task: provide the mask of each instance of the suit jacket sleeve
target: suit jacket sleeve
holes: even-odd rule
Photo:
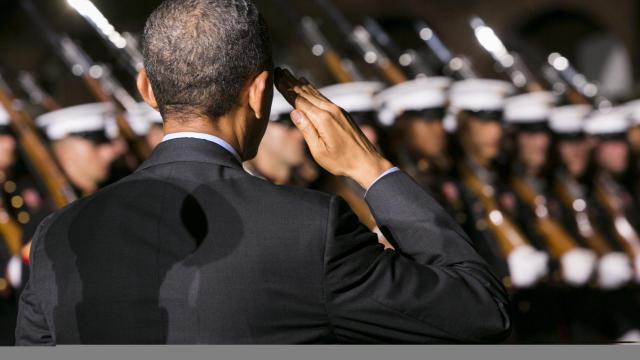
[[[471,241],[435,200],[404,173],[396,172],[383,177],[369,189],[366,198],[378,225],[397,250],[385,250],[378,244],[376,236],[359,223],[356,217],[341,198],[333,197],[327,229],[325,256],[325,294],[329,318],[335,335],[341,342],[410,342],[417,343],[440,342],[491,342],[503,340],[509,333],[508,299],[504,289],[475,250]]]
[[[43,312],[42,303],[42,298],[38,290],[38,284],[39,278],[41,275],[36,267],[38,263],[38,257],[43,255],[40,249],[42,244],[42,240],[51,221],[54,215],[51,215],[44,219],[38,227],[33,237],[30,256],[30,278],[20,297],[16,330],[16,345],[20,346],[37,345],[55,345],[51,330]]]

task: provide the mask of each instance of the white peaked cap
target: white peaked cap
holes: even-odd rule
[[[51,141],[60,140],[71,134],[104,130],[106,131],[107,123],[115,121],[115,109],[113,105],[109,103],[90,103],[66,108],[47,113],[40,116],[36,119],[36,124],[40,127],[44,129],[47,136]]]
[[[582,286],[588,282],[595,269],[597,258],[596,254],[593,251],[581,248],[575,248],[562,255],[560,259],[561,266],[561,270],[563,277],[568,284],[575,286]]]
[[[585,123],[585,132],[591,135],[606,135],[626,132],[629,128],[629,112],[628,108],[622,107],[617,107],[610,110],[593,112],[587,119]]]
[[[630,121],[631,119],[633,125],[640,125],[640,100],[636,100],[629,102],[623,106],[627,107],[630,114]]]
[[[527,288],[536,284],[538,280],[545,276],[548,271],[548,257],[546,253],[539,251],[528,245],[524,245],[518,247],[511,252],[507,258],[507,262],[509,269],[512,283],[515,287],[522,288]]]
[[[612,252],[600,257],[598,264],[598,285],[604,289],[613,289],[621,287],[630,281],[633,277],[633,271],[629,257],[625,253],[619,252]]]
[[[553,108],[549,116],[550,128],[556,133],[561,134],[582,132],[584,129],[585,118],[593,111],[592,105],[570,105]]]
[[[274,87],[274,93],[271,110],[270,120],[276,120],[282,115],[291,113],[294,109],[285,99],[283,95],[276,89]]]
[[[10,121],[10,116],[9,114],[1,104],[0,106],[0,126],[5,126],[9,125]]]
[[[475,92],[495,92],[500,94],[503,96],[507,96],[513,93],[515,89],[512,84],[506,81],[494,79],[465,79],[467,80],[456,81],[451,87],[451,93],[468,91]]]
[[[127,119],[132,129],[136,135],[141,136],[146,135],[153,124],[162,124],[163,120],[160,113],[144,102],[139,102],[135,108],[129,110],[126,114]]]
[[[386,86],[382,83],[378,82],[353,82],[349,83],[339,84],[329,86],[319,89],[322,94],[337,105],[348,112],[365,112],[374,111],[376,107],[374,96]]]
[[[503,110],[506,96],[513,92],[513,86],[509,83],[504,81],[489,79],[469,79],[454,83],[451,87],[449,94],[450,100],[450,105],[456,112],[461,110],[478,111],[494,111]]]
[[[379,113],[379,117],[382,124],[389,126],[393,124],[394,120],[404,112],[413,110],[415,111],[436,108],[444,108],[448,100],[446,90],[452,82],[451,78],[441,77],[435,77],[431,78],[421,78],[405,82],[388,88],[376,95],[375,100]]]
[[[525,124],[534,122],[547,121],[552,107],[556,101],[555,95],[549,92],[534,92],[510,97],[505,100],[505,112],[504,116],[506,121],[515,124]]]

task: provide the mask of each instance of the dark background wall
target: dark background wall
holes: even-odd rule
[[[430,23],[447,45],[455,52],[468,56],[483,76],[496,76],[490,59],[478,45],[468,24],[469,17],[473,14],[481,15],[510,46],[527,54],[527,60],[536,65],[551,51],[560,51],[580,66],[584,61],[578,59],[580,43],[592,35],[605,33],[620,41],[628,51],[634,71],[634,78],[638,78],[640,66],[639,32],[640,0],[370,0],[333,0],[351,19],[357,21],[366,16],[371,16],[381,21],[402,45],[420,48],[421,44],[407,26],[407,19],[423,19]],[[20,9],[19,0],[0,0],[0,65],[9,76],[19,70],[30,70],[62,104],[69,105],[92,100],[77,79],[70,75],[62,63],[58,61],[37,30]],[[257,0],[271,28],[279,61],[310,69],[313,76],[321,82],[330,82],[323,68],[305,49],[295,35],[294,27],[272,0]],[[56,30],[69,33],[97,60],[110,62],[114,60],[100,40],[77,14],[68,7],[65,0],[34,0]],[[94,0],[95,4],[115,26],[118,30],[140,34],[146,16],[161,0]],[[312,0],[288,1],[297,12],[314,15],[321,19],[322,13]],[[347,49],[347,44],[331,24],[324,21],[321,25],[339,49]],[[131,79],[123,72],[117,72],[123,82],[131,84]]]

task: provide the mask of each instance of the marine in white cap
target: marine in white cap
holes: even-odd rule
[[[379,123],[375,95],[384,89],[385,85],[383,83],[371,81],[365,81],[361,82],[356,82],[337,84],[324,87],[319,90],[323,95],[350,114],[352,119],[356,123],[371,142],[378,147],[381,145]]]
[[[605,172],[615,176],[623,176],[627,170],[629,165],[629,157],[630,153],[627,141],[627,134],[630,125],[629,118],[629,111],[627,107],[618,107],[610,110],[593,112],[586,121],[585,126],[585,131],[595,141],[594,158],[597,167]]]
[[[505,98],[512,90],[511,84],[502,81],[487,79],[473,79],[455,82],[450,89],[450,111],[456,116],[456,125],[458,138],[468,160],[482,167],[489,168],[492,162],[499,154],[503,133],[503,122]]]
[[[114,109],[111,105],[103,103],[92,103],[65,108],[44,114],[36,118],[36,123],[50,142],[54,154],[67,177],[80,193],[84,195],[93,193],[98,189],[101,183],[107,180],[111,163],[119,156],[119,151],[110,140],[107,130],[109,124],[115,121]]]
[[[589,159],[591,148],[591,142],[587,139],[584,129],[585,119],[593,110],[592,106],[588,105],[567,105],[554,108],[550,114],[550,128],[555,138],[555,152],[564,171],[568,172],[568,176],[575,179],[580,180],[585,176],[589,163]]]
[[[547,251],[559,265],[560,274],[565,282],[574,286],[582,286],[588,282],[595,270],[596,258],[595,253],[578,242],[576,235],[563,224],[558,201],[551,190],[549,153],[551,142],[551,135],[549,129],[549,119],[555,98],[550,92],[534,92],[507,98],[505,108],[505,119],[512,131],[515,149],[511,165],[512,177],[511,183],[517,202],[516,218],[526,232],[529,239],[538,249]]]
[[[618,241],[613,246],[617,245],[617,249],[626,251],[632,259],[635,272],[635,281],[640,283],[640,214],[633,195],[636,190],[637,183],[633,176],[629,176],[630,150],[627,141],[627,132],[629,128],[629,107],[618,107],[606,112],[594,112],[586,121],[585,130],[595,142],[595,147],[593,151],[593,163],[594,171],[590,176],[593,182],[592,189],[597,218],[602,228],[611,230],[611,238]]]
[[[393,152],[398,158],[397,162],[403,170],[412,176],[423,188],[430,190],[431,194],[457,218],[459,222],[464,222],[464,214],[459,211],[459,195],[456,188],[451,180],[450,173],[452,160],[447,151],[448,147],[448,136],[444,128],[444,119],[448,102],[447,91],[452,82],[451,78],[441,77],[432,77],[413,80],[388,88],[377,95],[376,99],[379,109],[379,118],[382,123],[392,127],[392,136]]]
[[[534,92],[507,98],[505,105],[505,121],[509,128],[514,134],[515,157],[514,165],[519,169],[515,169],[520,175],[539,176],[547,162],[547,158],[551,140],[549,129],[549,117],[552,106],[555,101],[553,94],[545,92]]]
[[[556,139],[555,144],[558,163],[555,175],[555,191],[565,214],[564,223],[584,244],[592,249],[599,257],[597,264],[597,285],[604,289],[610,289],[619,288],[631,280],[633,273],[628,256],[623,252],[614,250],[608,239],[613,235],[602,230],[592,218],[593,214],[585,177],[587,173],[591,145],[584,132],[585,119],[594,109],[589,105],[568,105],[552,109],[550,116],[550,126]]]
[[[597,226],[605,232],[605,237],[614,251],[615,257],[610,257],[608,263],[602,263],[600,267],[608,267],[608,273],[618,272],[610,278],[602,278],[600,283],[606,285],[610,283],[611,287],[619,286],[625,276],[624,258],[620,255],[623,251],[629,258],[633,270],[632,281],[640,284],[640,225],[639,208],[633,196],[637,193],[637,177],[630,173],[630,148],[627,140],[631,111],[629,106],[620,106],[607,111],[598,111],[591,114],[585,124],[585,131],[591,138],[594,143],[593,156],[593,171],[588,175],[591,182],[592,213]],[[630,335],[640,333],[637,322],[630,329],[628,320],[637,314],[638,300],[634,296],[618,297],[614,296],[607,300],[613,312],[611,320],[622,324],[613,338],[628,339]]]
[[[296,170],[303,165],[307,159],[305,152],[305,144],[302,136],[290,119],[290,113],[293,109],[278,91],[274,91],[270,120],[256,156],[255,158],[245,163],[245,169],[254,175],[262,177],[276,184],[299,185]]]
[[[458,163],[460,170],[460,187],[468,218],[464,225],[465,229],[471,238],[475,239],[476,245],[506,286],[514,286],[520,288],[532,287],[548,273],[548,257],[546,253],[533,247],[522,231],[503,209],[506,187],[495,171],[494,162],[500,153],[503,136],[503,125],[505,98],[513,89],[509,83],[488,79],[474,79],[456,82],[450,90],[450,111],[456,116],[457,134],[462,153]]]
[[[424,78],[410,81],[388,88],[377,95],[376,99],[379,109],[379,118],[383,124],[393,126],[394,141],[401,163],[405,163],[405,168],[415,166],[419,172],[426,172],[432,167],[440,167],[444,169],[449,166],[446,154],[447,140],[443,125],[443,120],[448,101],[446,91],[452,81],[447,78]]]

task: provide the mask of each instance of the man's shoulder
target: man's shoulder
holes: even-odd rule
[[[173,179],[165,179],[154,177],[150,177],[140,173],[134,173],[102,189],[90,196],[80,199],[49,216],[46,222],[46,228],[53,224],[69,223],[88,208],[92,209],[97,207],[113,209],[141,198],[143,194],[165,194],[170,193],[175,196],[200,200],[207,195],[211,195],[210,190],[219,191],[221,197],[227,200],[254,204],[250,207],[260,208],[260,204],[270,204],[275,205],[266,207],[289,212],[297,212],[301,215],[310,215],[323,217],[328,215],[332,199],[335,195],[317,190],[285,185],[277,185],[263,179],[249,175],[239,177],[223,178],[216,181],[204,182],[194,188],[193,184],[183,187]],[[139,206],[144,207],[144,203]]]

